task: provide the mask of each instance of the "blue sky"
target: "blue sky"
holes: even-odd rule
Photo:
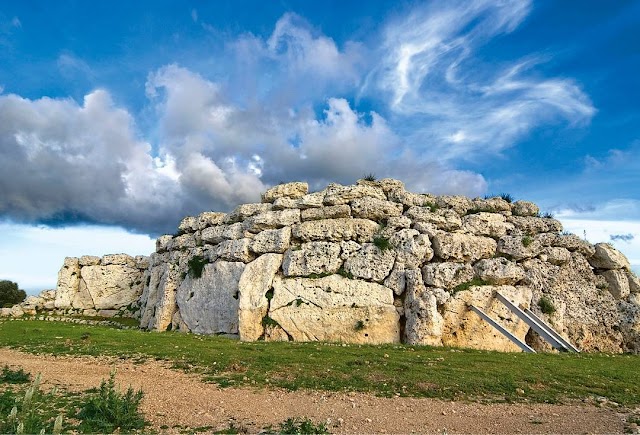
[[[239,203],[256,201],[265,188],[281,181],[304,180],[317,189],[332,181],[351,183],[365,174],[402,179],[414,191],[480,196],[506,192],[519,199],[533,200],[560,219],[567,229],[594,242],[613,242],[640,270],[640,146],[640,1],[380,1],[117,1],[30,1],[0,3],[0,279],[12,279],[31,292],[53,286],[64,255],[120,253],[149,254],[156,235],[173,232],[181,217],[207,210],[229,210]]]

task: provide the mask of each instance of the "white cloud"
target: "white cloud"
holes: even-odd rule
[[[476,57],[476,51],[492,39],[502,34],[512,32],[529,13],[532,3],[528,0],[510,0],[499,2],[485,0],[436,2],[413,10],[407,15],[388,24],[379,53],[380,64],[369,74],[361,95],[374,95],[382,90],[398,120],[411,120],[411,141],[430,144],[422,149],[432,157],[447,160],[471,158],[478,154],[496,153],[513,144],[534,128],[544,123],[554,123],[561,118],[575,125],[589,121],[595,112],[590,100],[572,79],[544,78],[528,73],[537,63],[535,57],[516,61],[507,66],[485,65]]]

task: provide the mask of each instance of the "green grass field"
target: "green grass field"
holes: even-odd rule
[[[223,337],[183,334],[174,332],[158,333],[41,321],[6,321],[0,324],[0,345],[19,349],[27,352],[63,355],[107,355],[141,361],[150,358],[169,361],[176,368],[201,373],[204,380],[224,386],[249,386],[262,387],[271,385],[293,390],[303,388],[336,391],[361,391],[383,396],[397,395],[458,400],[554,403],[602,397],[625,406],[640,406],[640,357],[631,355],[585,354],[539,354],[507,353],[400,345],[348,345],[321,343],[245,343]]]

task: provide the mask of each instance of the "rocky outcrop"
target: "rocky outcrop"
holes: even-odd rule
[[[438,196],[408,192],[399,180],[386,179],[377,181],[359,180],[355,186],[332,184],[322,191],[309,193],[306,183],[289,183],[276,186],[262,194],[262,203],[241,205],[228,214],[208,212],[182,220],[178,234],[159,238],[144,275],[144,289],[140,298],[141,327],[154,330],[174,329],[209,334],[236,334],[243,340],[331,341],[361,343],[388,343],[400,341],[415,344],[458,346],[513,351],[516,347],[467,308],[471,303],[501,322],[508,330],[537,349],[546,350],[546,344],[494,297],[497,291],[524,308],[530,308],[585,351],[639,351],[639,282],[625,257],[609,245],[592,245],[574,235],[561,233],[562,225],[551,217],[540,217],[537,205],[522,200],[512,204],[503,198],[471,199],[459,196]],[[73,295],[63,289],[74,285],[79,268],[99,266],[70,259],[60,274],[60,304],[85,300],[81,284]]]

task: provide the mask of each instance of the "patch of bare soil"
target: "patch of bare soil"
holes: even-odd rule
[[[256,433],[269,424],[276,428],[289,417],[309,418],[315,422],[326,422],[331,433],[623,433],[625,415],[610,408],[585,405],[506,404],[481,404],[413,398],[381,398],[365,394],[300,391],[292,392],[275,389],[223,388],[201,382],[198,376],[170,369],[158,362],[150,361],[138,365],[126,360],[86,357],[60,357],[28,354],[0,347],[0,364],[23,368],[32,373],[41,373],[44,387],[56,385],[74,391],[81,391],[99,385],[102,379],[107,379],[112,368],[117,370],[117,381],[124,388],[130,385],[137,389],[142,388],[145,394],[142,408],[153,429],[163,433],[175,433],[185,428],[209,427],[213,430],[228,428],[230,424]]]

